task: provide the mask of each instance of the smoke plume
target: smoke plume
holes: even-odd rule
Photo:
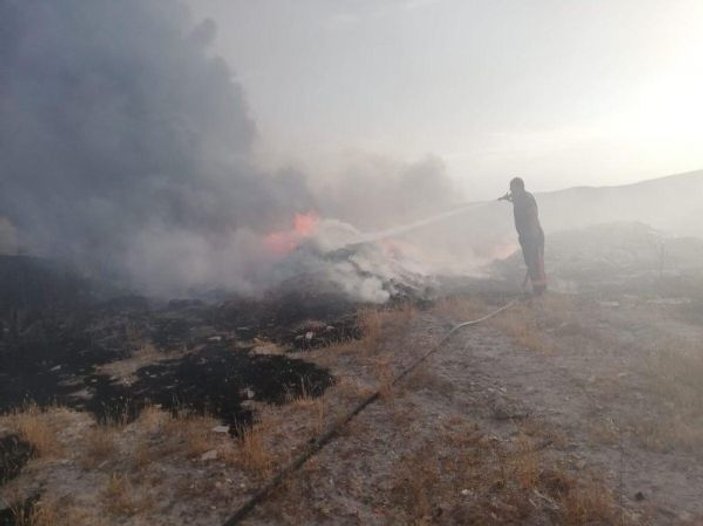
[[[216,282],[242,275],[243,266],[255,259],[254,236],[282,224],[296,212],[314,206],[301,176],[291,173],[274,175],[260,173],[250,165],[250,150],[257,134],[240,87],[226,63],[208,52],[217,30],[212,19],[195,24],[186,9],[178,3],[155,0],[68,0],[58,3],[51,0],[4,0],[0,5],[0,214],[9,218],[20,233],[24,248],[34,253],[68,258],[88,269],[133,276],[139,282],[168,286],[170,281]]]
[[[335,259],[324,254],[362,236],[353,226],[369,231],[412,220],[447,206],[456,195],[440,161],[432,157],[414,164],[402,164],[371,157],[356,161],[331,183],[311,185],[308,177],[291,169],[266,174],[253,165],[251,152],[257,136],[242,89],[228,65],[210,51],[218,29],[214,20],[195,21],[184,4],[165,0],[31,0],[1,0],[0,11],[0,216],[3,220],[3,243],[13,252],[18,244],[24,252],[67,260],[95,276],[112,278],[151,293],[176,294],[215,286],[245,292],[301,272],[324,274],[349,293],[381,302],[388,294],[381,284],[402,270],[380,265],[372,249]],[[315,226],[316,243],[308,240],[309,251],[288,256],[284,266],[275,258],[276,244],[301,241],[291,229],[294,216],[314,211],[323,218]]]

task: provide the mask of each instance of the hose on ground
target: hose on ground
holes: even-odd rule
[[[297,470],[331,441],[344,426],[365,409],[381,397],[381,391],[377,390],[361,401],[348,413],[341,419],[332,424],[329,429],[313,440],[305,450],[277,473],[262,487],[253,495],[229,518],[224,522],[222,526],[233,526],[238,524],[257,506],[266,499],[273,490],[289,475]],[[523,300],[515,299],[482,317],[457,324],[436,344],[412,363],[393,379],[390,385],[396,385],[432,355],[439,351],[446,342],[458,331],[466,327],[477,325],[497,316],[513,307]]]

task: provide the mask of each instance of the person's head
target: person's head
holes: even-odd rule
[[[510,182],[510,189],[511,193],[521,193],[525,191],[525,185],[523,179],[519,177],[514,177]]]

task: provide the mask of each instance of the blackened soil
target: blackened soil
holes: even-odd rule
[[[39,495],[35,495],[21,502],[16,502],[11,504],[10,508],[0,509],[0,526],[21,526],[30,523],[24,518],[32,516],[33,510],[40,499]]]
[[[283,356],[258,355],[244,350],[254,346],[257,339],[274,341],[289,349],[314,347],[355,336],[354,306],[336,291],[315,287],[283,289],[259,299],[234,298],[214,304],[196,300],[175,300],[168,303],[158,303],[139,296],[128,296],[99,300],[87,284],[43,261],[22,257],[0,259],[0,292],[6,293],[0,302],[0,413],[21,406],[29,401],[45,406],[54,403],[91,411],[102,420],[135,418],[146,403],[162,404],[163,408],[212,413],[231,424],[251,421],[251,412],[242,403],[251,398],[272,403],[281,403],[304,392],[315,397],[332,383],[331,375],[311,364]],[[128,381],[99,374],[99,366],[128,358],[148,344],[163,356],[139,370]]]
[[[114,419],[134,419],[147,403],[157,404],[175,413],[184,410],[215,415],[233,428],[251,423],[252,411],[241,404],[250,399],[269,403],[280,404],[304,393],[319,397],[334,379],[325,371],[312,364],[278,355],[256,355],[241,351],[233,351],[224,345],[207,347],[183,358],[165,361],[140,369],[137,373],[137,380],[130,385],[112,381],[106,376],[96,376],[90,379],[95,395],[83,406],[103,421]]]
[[[21,439],[16,435],[10,435],[0,438],[0,486],[19,475],[20,471],[33,455],[34,451],[31,445]]]
[[[82,378],[94,372],[95,366],[107,363],[127,357],[131,352],[124,337],[123,327],[113,319],[107,320],[104,327],[99,330],[89,317],[82,316],[80,320],[47,315],[14,337],[6,337],[0,340],[0,411],[11,409],[30,401],[43,405],[59,402],[65,402],[72,393],[81,388]]]

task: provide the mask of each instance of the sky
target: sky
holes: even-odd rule
[[[439,157],[472,197],[486,198],[503,191],[510,176],[522,175],[533,190],[550,190],[576,185],[619,184],[703,168],[703,3],[699,0],[472,0],[190,0],[196,17],[211,17],[218,27],[216,49],[229,63],[243,87],[258,130],[257,150],[263,162],[295,164],[308,171],[335,173],[351,156],[374,155],[410,162],[431,155]]]

